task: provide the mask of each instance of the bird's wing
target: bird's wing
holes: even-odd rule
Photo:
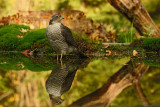
[[[61,32],[63,36],[66,40],[67,43],[73,46],[77,47],[77,45],[75,41],[69,28],[65,26],[62,24],[61,27]]]

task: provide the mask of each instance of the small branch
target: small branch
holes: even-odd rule
[[[134,85],[139,97],[142,102],[145,107],[146,105],[146,107],[150,105],[149,101],[148,100],[143,92],[142,88],[140,84],[140,83],[139,79],[136,83],[135,81],[135,85]]]
[[[102,43],[102,45],[130,45],[130,43]]]
[[[0,96],[0,100],[2,100],[12,94],[13,94],[13,91],[10,91]]]

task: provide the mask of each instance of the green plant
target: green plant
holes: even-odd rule
[[[131,33],[130,31],[124,31],[119,34],[121,35],[117,37],[117,42],[122,43],[131,43],[133,40],[133,35],[134,31],[132,29]]]
[[[154,28],[150,25],[149,27],[144,27],[146,26],[143,27],[146,31],[147,32],[143,32],[143,34],[148,36],[149,37],[150,37],[154,34],[155,30],[151,28]]]
[[[131,24],[131,26],[129,30],[128,29],[121,32],[122,31],[119,31],[120,35],[119,37],[118,35],[117,42],[125,43],[129,43],[133,42],[133,36],[135,32],[134,28],[133,30],[133,26],[134,18]]]
[[[132,43],[133,40],[133,23],[135,18],[134,18],[131,24],[130,35],[130,39]]]

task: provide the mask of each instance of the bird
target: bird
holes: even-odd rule
[[[50,99],[52,102],[53,103],[57,105],[61,104],[61,103],[65,100],[60,97],[70,89],[75,76],[77,70],[84,61],[78,58],[75,59],[73,60],[75,61],[70,61],[66,60],[63,65],[57,64],[52,71],[50,75],[46,81],[46,84],[45,84],[47,92],[48,92]],[[71,58],[70,60],[72,60]]]
[[[50,41],[50,44],[53,49],[57,54],[57,62],[58,60],[58,54],[61,54],[60,60],[62,60],[62,56],[67,54],[74,53],[81,53],[78,50],[77,45],[73,37],[71,30],[66,26],[61,23],[61,20],[65,18],[59,14],[56,14],[52,16],[49,22],[49,24],[46,29],[46,38],[47,36],[49,43]]]

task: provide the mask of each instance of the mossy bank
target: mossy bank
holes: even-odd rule
[[[51,53],[53,52],[51,47],[45,35],[46,28],[41,29],[31,30],[30,27],[23,25],[17,25],[13,24],[11,25],[1,26],[0,29],[0,50],[3,51],[18,51],[31,50],[43,48],[43,49],[47,50],[47,52]],[[91,50],[91,49],[96,48],[96,46],[92,46],[90,42],[87,38],[88,37],[80,37],[74,34],[73,35],[78,45],[78,46],[82,46],[77,48],[81,48],[83,52],[84,51]]]
[[[23,25],[18,25],[13,24],[13,25],[0,26],[0,51],[16,51],[33,50],[42,48],[46,50],[48,51],[46,52],[52,53],[53,51],[45,35],[46,28],[41,29],[31,30],[30,27]],[[116,50],[123,50],[124,48],[124,51],[132,48],[134,49],[138,48],[142,49],[146,49],[148,51],[159,51],[160,49],[160,38],[144,38],[142,39],[133,41],[133,43],[129,46],[125,47],[125,46],[112,47],[106,48],[111,50],[113,49]],[[80,37],[76,35],[73,34],[74,37],[79,47],[77,47],[85,53],[90,53],[92,52],[101,50],[103,47],[102,45],[98,45],[93,41],[89,40],[86,36],[82,37]]]

